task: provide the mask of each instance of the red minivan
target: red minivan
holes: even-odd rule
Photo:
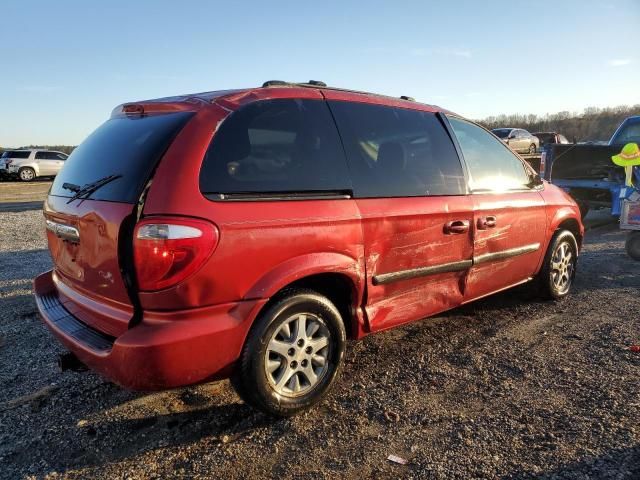
[[[287,416],[316,403],[325,395],[341,369],[346,341],[424,318],[531,280],[543,296],[557,299],[569,294],[584,231],[577,205],[565,192],[543,181],[499,139],[481,127],[450,112],[403,97],[397,98],[326,87],[322,82],[301,83],[267,82],[260,88],[211,92],[123,104],[72,153],[54,182],[43,207],[53,269],[34,279],[37,306],[47,326],[81,362],[124,387],[141,390],[167,389],[230,376],[242,399],[269,414]]]

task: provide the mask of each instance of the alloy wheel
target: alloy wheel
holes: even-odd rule
[[[269,383],[276,393],[289,397],[295,397],[306,394],[313,389],[328,371],[329,364],[328,360],[331,346],[331,334],[327,326],[321,318],[311,313],[299,313],[283,321],[272,336],[267,346],[265,362],[265,372]]]
[[[575,256],[569,243],[563,240],[556,248],[552,256],[551,263],[551,279],[555,288],[561,293],[566,292],[570,287],[575,267]]]
[[[20,172],[20,176],[21,180],[28,181],[32,180],[34,177],[34,172],[30,169],[25,169],[21,171]]]

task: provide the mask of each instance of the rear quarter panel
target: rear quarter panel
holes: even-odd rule
[[[302,277],[318,273],[338,272],[350,279],[361,301],[364,260],[360,214],[354,200],[251,201],[245,202],[213,201],[204,197],[199,190],[199,174],[203,158],[216,129],[231,110],[214,104],[201,110],[185,127],[172,144],[158,168],[144,206],[143,215],[148,218],[157,215],[180,215],[201,218],[213,222],[219,230],[220,238],[217,248],[206,263],[199,271],[176,286],[159,292],[144,292],[139,295],[143,309],[170,310],[199,307],[255,298],[268,298],[284,286]],[[243,103],[247,99],[243,97],[226,102],[229,106]],[[287,92],[273,92],[279,96]]]

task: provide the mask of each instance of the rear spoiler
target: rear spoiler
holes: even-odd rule
[[[142,116],[152,114],[158,114],[188,111],[195,111],[199,106],[205,104],[202,100],[196,98],[174,97],[165,101],[144,101],[120,104],[113,109],[110,116],[111,118],[125,116]]]

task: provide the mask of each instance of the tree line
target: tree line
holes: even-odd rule
[[[587,108],[581,113],[574,113],[566,111],[540,116],[533,114],[517,114],[492,116],[476,121],[487,129],[506,127],[523,128],[533,133],[538,132],[556,132],[562,134],[571,141],[579,142],[594,141],[608,141],[625,118],[635,115],[640,115],[640,104],[630,106],[622,106],[603,108],[591,107]]]
[[[27,145],[29,146],[24,146],[10,150],[29,149],[36,149],[49,150],[61,152],[68,154],[70,154],[77,146],[61,145]],[[5,147],[0,147],[0,153],[10,149]]]

